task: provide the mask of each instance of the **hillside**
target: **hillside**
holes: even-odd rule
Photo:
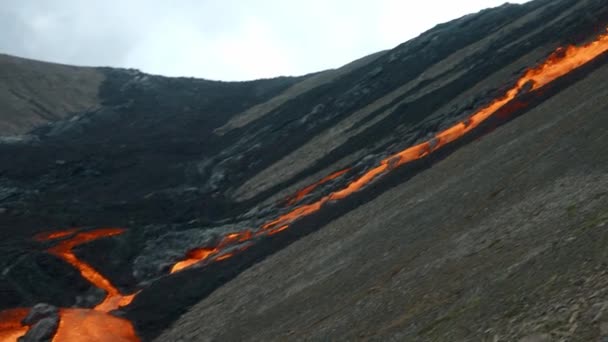
[[[587,78],[568,88],[511,123],[457,151],[429,169],[329,223],[325,227],[247,270],[191,309],[159,341],[363,340],[436,341],[517,341],[529,335],[546,334],[552,338],[540,338],[530,341],[552,341],[559,335],[569,341],[597,341],[601,325],[608,323],[607,254],[608,234],[608,148],[605,143],[608,136],[608,91],[599,86],[608,78],[608,67],[604,66]]]
[[[92,68],[83,68],[28,60],[0,54],[0,68],[2,72],[0,80],[0,137],[5,136],[22,134],[40,125],[68,117],[76,113],[95,108],[99,106],[98,90],[104,80],[104,74]]]
[[[103,340],[200,341],[283,340],[532,341],[592,341],[608,336],[606,226],[608,222],[607,91],[603,85],[608,75],[608,8],[603,0],[537,0],[521,5],[506,4],[439,25],[408,42],[339,68],[305,76],[242,82],[224,82],[148,75],[135,70],[67,67],[3,57],[22,70],[0,64],[0,70],[11,70],[11,81],[0,84],[0,94],[23,93],[18,102],[11,96],[0,97],[3,108],[20,107],[20,115],[0,115],[0,123],[23,136],[0,141],[0,336],[19,336],[28,330],[17,322],[38,302],[61,307],[56,340],[111,324]],[[36,100],[55,115],[41,118]],[[81,313],[92,319],[87,324],[77,321]]]

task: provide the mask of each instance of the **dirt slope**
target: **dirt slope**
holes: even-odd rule
[[[4,136],[22,134],[43,124],[61,119],[82,111],[95,108],[101,104],[98,95],[99,89],[104,80],[104,74],[93,68],[78,67],[34,61],[0,54],[0,136]]]

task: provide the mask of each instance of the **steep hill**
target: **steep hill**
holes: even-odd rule
[[[21,134],[43,124],[65,118],[76,113],[95,108],[99,106],[98,90],[104,80],[104,74],[93,68],[84,68],[34,61],[0,54],[0,68],[2,72],[0,78],[0,137],[4,136]]]
[[[608,75],[608,8],[604,0],[536,0],[523,5],[506,4],[442,24],[395,48],[363,58],[341,68],[305,76],[234,83],[148,75],[138,71],[105,68],[71,69],[62,78],[75,79],[87,72],[98,76],[85,87],[91,99],[60,108],[71,96],[69,82],[44,106],[61,112],[24,135],[0,141],[0,311],[44,302],[66,308],[76,306],[102,322],[118,319],[145,340],[173,341],[238,340],[428,340],[548,341],[556,339],[591,341],[608,335],[607,255],[605,251],[608,216],[607,90],[602,86]],[[33,89],[25,99],[56,89],[54,81],[38,84],[57,67],[23,60],[23,69],[0,87]],[[58,337],[76,325],[71,309],[64,309]],[[127,330],[107,331],[108,340],[133,333]],[[16,323],[24,312],[5,311]],[[35,106],[23,111],[35,116]],[[13,125],[9,114],[4,124]]]

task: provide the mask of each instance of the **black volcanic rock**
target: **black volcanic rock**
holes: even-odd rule
[[[40,302],[49,303],[56,306],[69,307],[74,304],[78,295],[89,291],[91,285],[81,277],[80,273],[62,260],[50,254],[30,251],[27,255],[22,252],[13,254],[8,251],[6,247],[0,247],[4,257],[2,261],[0,276],[0,306],[4,308],[30,306]]]
[[[44,303],[40,303],[33,306],[26,317],[22,321],[23,325],[31,326],[37,323],[41,320],[45,318],[58,318],[59,312],[58,308],[54,306]]]
[[[58,308],[48,304],[40,303],[33,306],[27,316],[23,319],[22,324],[30,327],[26,334],[18,340],[21,342],[44,342],[51,341],[58,328],[60,319]]]
[[[52,317],[47,317],[40,320],[37,323],[33,324],[24,336],[19,338],[17,342],[50,342],[55,334],[58,328],[59,324],[59,316],[57,315]]]

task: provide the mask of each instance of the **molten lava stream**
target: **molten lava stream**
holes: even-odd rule
[[[83,341],[98,342],[133,342],[139,340],[131,323],[124,319],[110,315],[110,314],[89,309],[60,309],[60,321],[58,329],[52,340],[54,342],[79,342]],[[20,324],[30,310],[26,308],[20,308],[0,312],[0,342],[15,342],[30,329]]]
[[[18,308],[2,311],[0,311],[0,341],[4,342],[7,341],[17,341],[18,338],[22,336],[28,331],[28,327],[22,326],[21,322],[27,315],[30,309],[24,308]]]
[[[171,274],[178,272],[195,264],[209,259],[216,256],[216,261],[219,261],[227,259],[234,255],[231,253],[220,254],[226,246],[227,247],[237,244],[241,244],[247,242],[253,238],[252,232],[248,230],[236,233],[232,233],[225,236],[216,247],[204,248],[197,248],[189,251],[184,259],[174,264],[170,271]],[[248,248],[247,244],[244,248]]]
[[[52,342],[79,342],[83,341],[98,342],[130,342],[139,341],[132,324],[127,320],[114,316],[104,312],[88,309],[60,309],[61,320],[57,331]]]
[[[95,310],[107,312],[117,309],[121,306],[128,305],[132,300],[134,295],[125,296],[120,294],[117,288],[112,285],[111,282],[98,272],[90,265],[80,260],[73,254],[72,249],[81,244],[105,237],[115,236],[123,233],[125,229],[115,228],[108,228],[91,231],[82,232],[67,240],[61,242],[47,251],[55,255],[64,260],[80,271],[81,275],[92,284],[97,287],[104,290],[107,294],[104,300],[94,308]]]
[[[34,238],[38,241],[49,241],[72,236],[52,247],[47,251],[64,260],[80,271],[81,275],[93,285],[106,291],[106,298],[93,309],[62,308],[59,313],[60,317],[59,327],[52,341],[57,342],[78,342],[82,341],[101,342],[135,342],[139,340],[130,321],[113,316],[109,312],[129,304],[136,295],[122,295],[112,283],[88,264],[78,259],[72,251],[75,246],[101,238],[113,236],[123,233],[125,229],[111,228],[77,233],[73,230],[41,234]],[[23,327],[20,322],[28,313],[29,309],[12,309],[0,313],[0,341],[16,341],[18,337],[22,336],[28,331],[29,327]]]
[[[352,169],[348,168],[342,170],[338,171],[327,176],[317,182],[306,187],[298,191],[294,195],[290,196],[285,200],[287,205],[293,205],[297,203],[302,199],[313,191],[318,187],[345,174]]]
[[[382,160],[379,165],[368,171],[342,189],[333,192],[315,202],[300,206],[263,225],[259,233],[252,236],[276,234],[287,229],[292,222],[316,212],[329,201],[341,200],[353,194],[383,175],[403,165],[422,158],[463,137],[495,114],[506,105],[516,99],[519,94],[525,91],[535,91],[593,60],[608,51],[608,29],[607,32],[599,36],[592,42],[579,46],[569,46],[565,48],[559,48],[554,52],[541,64],[533,68],[528,69],[512,88],[501,97],[495,100],[466,119],[438,133],[430,140],[405,149]],[[171,274],[218,254],[226,245],[211,248],[213,254],[203,254],[189,253],[184,260],[176,263],[172,269]],[[299,191],[294,195],[288,198],[288,204],[294,204],[314,190],[318,186],[347,172],[349,168],[330,175],[318,182]]]

